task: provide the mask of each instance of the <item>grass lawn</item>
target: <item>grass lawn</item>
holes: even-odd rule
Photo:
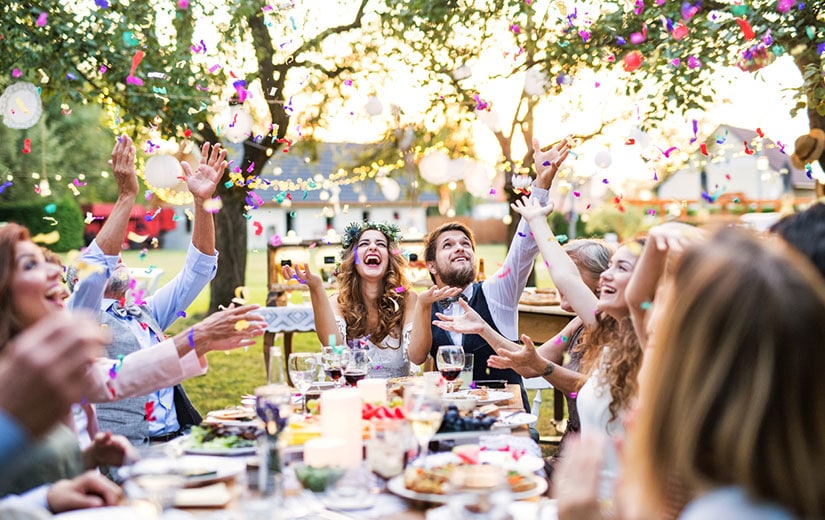
[[[194,405],[202,412],[239,404],[241,395],[253,392],[255,387],[266,383],[262,349],[262,339],[258,339],[257,345],[246,350],[241,349],[226,353],[214,352],[208,355],[210,367],[206,375],[188,380],[183,384]],[[124,261],[131,267],[151,267],[163,269],[160,285],[169,280],[182,268],[186,251],[164,250],[151,250],[142,258],[139,251],[127,251],[123,253]],[[267,260],[265,251],[250,251],[247,259],[246,282],[248,290],[248,302],[264,305],[267,293]],[[174,323],[167,332],[173,334],[185,329],[202,318],[208,307],[209,291],[207,287],[187,311],[187,316]],[[483,245],[478,247],[478,255],[485,258],[487,274],[491,274],[502,263],[505,253],[505,246]],[[542,435],[556,435],[550,420],[553,415],[553,401],[551,392],[544,392],[538,429]],[[320,351],[320,344],[315,333],[295,333],[293,341],[293,351]],[[546,269],[538,268],[537,272],[538,286],[551,286]],[[280,334],[276,340],[276,345],[282,345],[283,338]]]

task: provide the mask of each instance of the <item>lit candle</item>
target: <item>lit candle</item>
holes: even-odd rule
[[[303,460],[306,465],[318,468],[326,466],[335,467],[342,467],[342,454],[344,453],[345,443],[343,439],[337,438],[314,438],[305,442],[304,447]]]
[[[323,438],[335,438],[343,440],[345,446],[341,450],[341,465],[345,468],[354,468],[360,466],[363,456],[362,425],[362,401],[358,390],[349,388],[327,390],[321,394],[321,425]]]
[[[387,400],[387,379],[375,378],[377,379],[364,379],[357,382],[357,388],[364,402],[373,404],[376,403],[385,403]]]

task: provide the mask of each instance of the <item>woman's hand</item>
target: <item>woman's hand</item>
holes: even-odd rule
[[[675,222],[669,222],[651,228],[648,234],[648,240],[660,251],[667,251],[676,253],[680,253],[690,246],[700,241],[705,237],[705,233],[700,229],[683,223]]]
[[[92,469],[102,465],[121,466],[131,460],[136,460],[138,457],[138,452],[132,445],[127,438],[121,435],[115,435],[110,432],[103,432],[97,434],[92,442],[83,452],[84,461],[86,469]]]
[[[528,222],[539,221],[544,221],[546,224],[547,216],[554,210],[554,205],[551,201],[547,206],[542,206],[538,200],[534,199],[526,199],[522,198],[511,204],[512,209],[524,217]]]
[[[323,283],[322,277],[318,274],[312,272],[308,263],[298,264],[294,267],[288,265],[282,266],[282,274],[285,280],[296,280],[301,283],[306,284],[311,288],[322,287]]]
[[[489,357],[487,363],[489,367],[500,369],[513,369],[523,377],[528,378],[539,377],[543,374],[548,362],[538,352],[529,336],[522,334],[521,338],[524,345],[517,350],[502,350],[497,352],[497,354]]]
[[[473,309],[469,305],[465,300],[460,299],[456,302],[464,309],[465,313],[459,316],[450,316],[440,313],[436,313],[438,320],[434,320],[432,324],[444,330],[462,334],[481,334],[488,325],[481,316]]]
[[[203,355],[209,351],[234,349],[240,347],[247,347],[255,344],[254,338],[264,334],[267,324],[262,315],[253,312],[261,306],[255,304],[236,307],[231,307],[213,314],[192,328],[190,347],[192,342],[199,355]],[[190,334],[185,332],[181,334]]]
[[[561,164],[568,157],[569,147],[568,137],[565,137],[554,146],[546,151],[542,151],[539,140],[534,137],[532,141],[534,164],[537,174],[534,184],[540,188],[549,189]]]
[[[200,163],[194,172],[186,161],[181,161],[181,165],[184,171],[184,175],[189,190],[197,201],[204,201],[212,196],[222,176],[223,172],[227,166],[226,157],[226,150],[221,149],[220,142],[213,146],[206,142],[202,147]]]

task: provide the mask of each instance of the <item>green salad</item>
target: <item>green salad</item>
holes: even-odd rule
[[[255,447],[259,430],[258,426],[253,424],[247,425],[233,425],[229,426],[222,424],[201,423],[201,425],[192,427],[189,438],[185,441],[188,448],[207,449],[225,449]]]

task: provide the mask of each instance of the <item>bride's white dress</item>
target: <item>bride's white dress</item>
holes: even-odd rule
[[[362,345],[367,349],[371,362],[367,378],[389,378],[410,376],[411,367],[408,352],[412,328],[412,322],[403,327],[401,340],[388,336],[378,346],[368,338],[360,340]],[[343,318],[335,315],[336,322],[343,337],[351,341],[346,332],[346,324]]]

